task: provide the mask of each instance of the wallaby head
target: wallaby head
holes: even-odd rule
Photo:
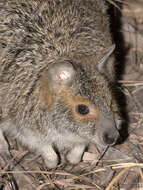
[[[109,76],[108,69],[108,64],[110,68],[110,64],[106,63],[110,61],[110,57],[115,47],[114,45],[109,48],[109,52],[105,54],[101,61],[97,65],[97,67],[93,67],[87,63],[84,64],[74,61],[66,59],[58,61],[50,65],[48,69],[43,74],[41,82],[44,82],[44,86],[43,90],[48,92],[49,96],[45,96],[45,106],[50,114],[51,118],[51,121],[57,130],[65,132],[66,131],[73,132],[86,139],[94,142],[99,141],[97,142],[103,145],[111,145],[115,144],[119,136],[117,120],[119,119],[119,113],[111,88],[110,83],[112,82]],[[42,94],[42,88],[41,91]]]

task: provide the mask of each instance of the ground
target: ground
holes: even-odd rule
[[[125,97],[126,108],[125,113],[126,111],[126,121],[125,128],[128,129],[128,137],[124,134],[125,137],[124,142],[114,147],[108,147],[104,150],[99,147],[91,145],[83,157],[83,161],[78,164],[79,165],[74,166],[63,164],[59,166],[56,170],[47,170],[40,156],[30,152],[15,141],[8,138],[3,147],[5,147],[4,151],[7,153],[7,157],[3,157],[2,152],[0,155],[0,190],[69,190],[84,190],[88,189],[101,190],[105,189],[106,190],[143,190],[143,129],[142,131],[143,125],[143,0],[107,0],[113,5],[109,12],[112,18],[112,22],[111,29],[117,46],[116,53],[117,59],[119,59],[119,64],[117,67],[120,71],[118,79],[118,83],[120,84],[120,90]],[[0,141],[0,149],[2,144]]]

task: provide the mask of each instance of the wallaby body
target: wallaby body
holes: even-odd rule
[[[91,142],[97,142],[104,145],[115,143],[119,136],[116,124],[119,116],[118,109],[110,88],[110,82],[114,82],[114,68],[115,60],[112,54],[114,47],[111,37],[108,16],[106,12],[106,7],[103,0],[4,0],[0,0],[0,96],[1,118],[0,129],[19,140],[24,144],[42,154],[46,164],[50,168],[56,167],[59,159],[55,150],[61,151],[67,150],[66,159],[74,165],[80,161],[86,146]]]

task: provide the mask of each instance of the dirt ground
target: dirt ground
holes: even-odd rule
[[[116,55],[118,62],[117,68],[118,76],[119,89],[122,93],[118,99],[123,103],[121,105],[125,120],[124,125],[124,130],[122,131],[123,141],[114,147],[108,147],[104,149],[100,147],[91,145],[83,157],[83,161],[78,164],[79,165],[74,166],[64,163],[58,166],[57,170],[47,170],[40,155],[38,155],[29,152],[26,148],[21,146],[18,142],[7,138],[8,146],[5,142],[5,150],[7,153],[7,158],[0,154],[0,190],[86,190],[90,189],[99,190],[143,190],[143,112],[143,0],[108,0],[111,5],[109,12],[111,16],[111,32],[113,33],[113,37],[116,43]]]

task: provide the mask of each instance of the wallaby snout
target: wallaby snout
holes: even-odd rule
[[[102,116],[100,119],[99,124],[99,128],[98,126],[97,133],[96,131],[98,137],[99,143],[100,144],[106,146],[104,145],[108,145],[112,146],[115,145],[120,137],[120,135],[118,129],[116,125],[116,121],[115,123],[114,119],[112,119],[108,118],[108,119]]]

